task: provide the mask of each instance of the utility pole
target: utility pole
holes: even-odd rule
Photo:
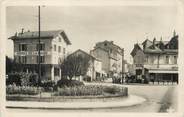
[[[125,68],[124,63],[124,47],[122,50],[122,83],[124,83],[124,73],[125,71],[124,68],[125,70],[124,66]]]
[[[41,80],[41,65],[40,61],[41,63],[40,58],[41,58],[40,55],[40,6],[38,6],[38,37],[39,41],[38,48],[38,67],[39,71],[38,69],[39,75],[39,80],[38,78],[40,84]]]

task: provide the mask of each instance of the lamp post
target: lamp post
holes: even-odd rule
[[[122,48],[122,83],[124,83],[124,80],[125,76],[124,78],[125,73],[125,69],[124,66],[125,68],[124,64],[125,66],[124,61],[124,48]]]
[[[41,63],[40,58],[40,6],[38,6],[38,38],[39,42],[38,47],[38,72],[39,72],[38,76],[39,80],[38,78],[39,82],[38,80],[39,84],[41,81],[41,65],[40,61]]]

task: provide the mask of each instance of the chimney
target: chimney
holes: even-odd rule
[[[21,29],[21,34],[25,33],[24,32],[24,28]]]
[[[174,29],[173,36],[174,38],[176,35],[176,31]]]
[[[153,47],[155,50],[155,45],[156,39],[154,36],[153,43]]]

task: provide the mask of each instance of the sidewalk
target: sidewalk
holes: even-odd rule
[[[143,98],[138,96],[133,95],[129,95],[126,99],[119,100],[121,99],[115,100],[104,102],[72,102],[32,102],[14,101],[7,101],[6,106],[6,107],[11,108],[25,108],[46,109],[80,109],[97,108],[105,108],[120,107],[124,107],[137,105],[142,103],[146,101],[147,100]]]

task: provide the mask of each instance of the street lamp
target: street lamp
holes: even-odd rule
[[[40,54],[40,6],[38,6],[38,38],[39,42],[38,47],[38,69],[39,75],[38,73],[39,80],[38,78],[39,82],[38,80],[39,84],[41,81],[41,67]]]

